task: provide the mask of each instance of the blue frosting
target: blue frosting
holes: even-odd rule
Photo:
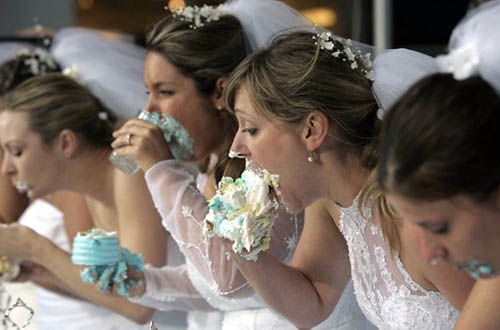
[[[142,285],[142,281],[133,278],[129,278],[126,271],[131,267],[135,267],[138,272],[143,272],[144,268],[144,259],[142,254],[134,254],[125,248],[120,248],[120,260],[115,263],[107,265],[92,265],[84,269],[80,274],[82,280],[87,283],[99,283],[100,292],[106,292],[112,289],[115,285],[117,286],[116,290],[118,294],[125,297],[129,296],[129,289],[133,287],[133,286]]]
[[[175,159],[182,160],[188,160],[192,158],[194,153],[193,148],[194,140],[189,135],[186,129],[173,117],[169,115],[143,111],[139,118],[143,119],[161,128],[164,134],[165,139],[168,143],[171,152]]]

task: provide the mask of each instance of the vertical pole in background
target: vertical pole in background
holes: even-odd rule
[[[384,50],[392,47],[392,0],[373,0],[373,21],[374,45],[377,52],[380,52]]]

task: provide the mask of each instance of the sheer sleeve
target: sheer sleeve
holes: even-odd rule
[[[221,239],[217,237],[207,238],[203,236],[202,222],[209,209],[207,201],[203,195],[196,187],[196,178],[197,172],[192,167],[175,160],[167,160],[157,164],[147,171],[145,177],[155,205],[161,215],[164,227],[168,230],[185,256],[189,275],[193,284],[212,305],[221,308],[217,302],[222,298],[233,301],[235,308],[242,307],[243,299],[254,295],[254,291],[243,276],[238,270],[236,264],[229,254]],[[290,215],[283,210],[281,216],[277,219],[273,228],[271,246],[268,252],[281,261],[288,262],[292,255],[302,228],[302,216],[298,222],[296,217]]]
[[[159,268],[150,265],[146,265],[144,271],[146,286],[146,291],[141,297],[129,298],[131,302],[147,306],[161,311],[176,310],[203,310],[210,311],[215,309],[209,305],[192,284],[187,274],[186,264],[178,266],[166,266]]]

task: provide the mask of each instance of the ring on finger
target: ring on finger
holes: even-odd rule
[[[131,145],[131,141],[132,135],[131,133],[127,133],[125,138],[126,140],[126,145],[130,146]]]

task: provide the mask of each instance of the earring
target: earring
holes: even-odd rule
[[[221,111],[225,108],[221,105],[218,105],[216,106],[217,110]]]
[[[310,151],[309,154],[309,158],[308,156],[307,160],[309,163],[313,163],[317,158],[317,156],[315,152],[316,151]]]

